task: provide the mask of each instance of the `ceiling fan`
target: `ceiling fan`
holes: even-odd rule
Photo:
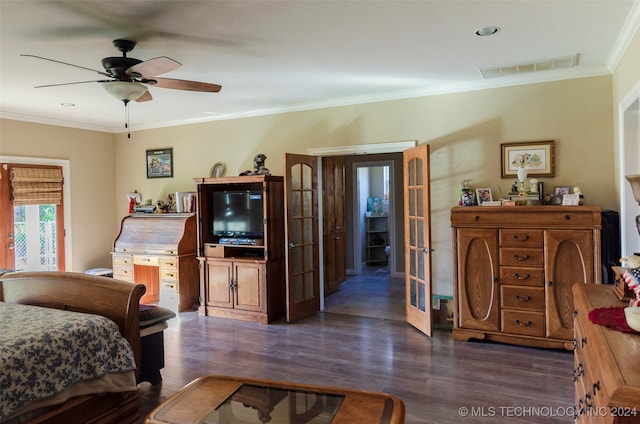
[[[168,78],[158,78],[157,76],[179,68],[181,64],[173,59],[163,56],[144,61],[126,56],[128,52],[132,51],[136,44],[133,40],[115,39],[112,44],[122,53],[122,57],[107,57],[102,59],[102,65],[105,70],[101,71],[52,59],[34,55],[24,54],[20,56],[37,58],[98,73],[110,79],[83,81],[35,86],[39,88],[96,82],[101,84],[110,94],[126,104],[130,101],[136,101],[140,102],[152,100],[152,97],[148,90],[147,85],[173,89],[203,92],[219,92],[222,87],[216,84]]]
[[[122,53],[122,57],[107,57],[102,59],[103,71],[85,67],[35,55],[23,54],[21,56],[36,58],[91,71],[108,78],[106,79],[43,85],[34,87],[39,88],[88,83],[100,83],[107,92],[125,104],[126,114],[125,128],[128,128],[128,110],[127,106],[130,101],[143,102],[153,99],[146,85],[172,89],[202,92],[219,92],[222,87],[216,84],[178,79],[164,78],[158,78],[157,76],[179,68],[181,64],[173,59],[163,56],[144,61],[126,56],[128,52],[132,51],[136,44],[135,40],[115,39],[112,44]]]

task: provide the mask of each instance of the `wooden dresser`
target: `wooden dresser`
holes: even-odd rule
[[[575,310],[574,367],[573,374],[575,383],[576,423],[640,423],[640,335],[620,332],[591,322],[588,316],[592,309],[613,306],[625,306],[629,303],[619,301],[610,285],[585,285],[577,284],[573,287]]]
[[[451,221],[453,232],[453,266],[456,302],[453,335],[455,340],[465,341],[473,338],[540,347],[572,349],[573,327],[573,306],[571,288],[574,283],[601,283],[600,244],[601,217],[599,208],[586,206],[529,206],[507,207],[478,206],[474,207],[454,207],[451,211]]]
[[[158,304],[175,312],[191,309],[199,303],[199,269],[196,257],[197,239],[196,214],[184,213],[171,213],[167,214],[132,214],[122,219],[120,232],[114,242],[114,250],[112,254],[113,268],[113,277],[121,280],[143,284],[147,289],[140,303]]]

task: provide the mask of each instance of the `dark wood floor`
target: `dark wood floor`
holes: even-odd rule
[[[388,392],[399,396],[406,405],[406,423],[570,423],[574,394],[572,378],[573,358],[571,352],[522,347],[484,342],[454,342],[449,331],[437,330],[432,338],[425,337],[393,313],[385,319],[350,315],[363,308],[365,300],[352,297],[353,309],[346,306],[355,291],[346,282],[343,289],[327,298],[327,310],[293,325],[280,321],[270,325],[265,325],[219,318],[198,316],[196,312],[181,313],[165,332],[166,367],[162,371],[164,382],[156,386],[140,384],[138,391],[142,401],[141,414],[143,416],[190,381],[204,374],[220,374]],[[403,301],[403,290],[398,290],[391,279],[373,278],[374,282],[368,293],[390,292],[388,301],[376,303],[378,310],[398,307]],[[463,417],[459,412],[460,408],[475,408],[476,416]]]

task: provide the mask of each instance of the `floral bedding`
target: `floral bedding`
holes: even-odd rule
[[[110,373],[128,372],[135,369],[135,360],[131,346],[121,335],[116,324],[107,318],[101,316],[33,306],[0,302],[0,385],[2,392],[0,399],[0,422],[10,415],[30,402],[51,396],[80,381],[97,378]]]

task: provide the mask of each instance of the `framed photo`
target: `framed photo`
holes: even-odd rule
[[[492,192],[490,188],[478,188],[480,189],[476,189],[476,196],[478,204],[478,205],[482,205],[485,202],[489,201],[493,201],[492,196]]]
[[[556,205],[562,205],[563,203],[563,198],[565,194],[569,194],[570,190],[570,186],[555,186],[554,197],[553,204]]]
[[[517,170],[520,166],[521,161],[523,161],[528,172],[528,177],[555,177],[555,140],[541,141],[510,143],[501,143],[501,174],[502,178],[510,178],[517,177]]]
[[[163,149],[151,149],[146,151],[146,156],[147,178],[152,178],[173,177],[173,165],[172,148],[165,148]]]

